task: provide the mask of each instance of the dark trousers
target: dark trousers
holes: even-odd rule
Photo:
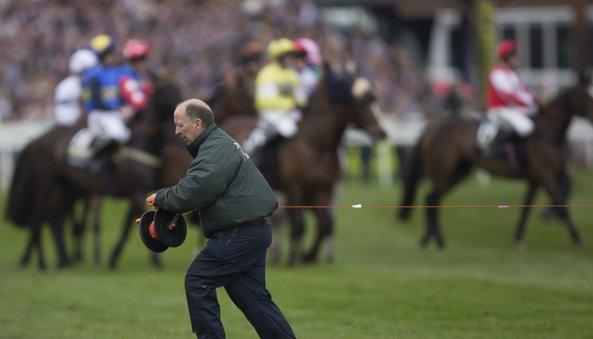
[[[295,338],[293,331],[280,310],[273,301],[265,285],[265,267],[266,251],[271,242],[271,227],[268,223],[264,225],[245,226],[217,232],[212,235],[206,246],[198,255],[188,269],[185,279],[185,287],[192,329],[199,338],[225,338],[223,326],[220,320],[220,311],[215,289],[223,286],[234,303],[244,314],[261,338]]]

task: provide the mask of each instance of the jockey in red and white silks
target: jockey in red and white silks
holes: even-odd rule
[[[497,124],[500,128],[510,127],[520,137],[525,137],[532,133],[534,129],[534,124],[530,117],[534,114],[537,108],[537,103],[535,98],[527,89],[521,81],[515,70],[516,66],[516,46],[514,42],[506,40],[500,43],[498,51],[498,55],[502,62],[494,67],[490,73],[488,79],[488,117]]]
[[[150,45],[146,41],[139,39],[131,39],[124,45],[123,54],[127,62],[127,72],[120,77],[119,82],[119,91],[125,105],[129,105],[135,113],[128,113],[124,112],[124,118],[129,119],[138,111],[146,109],[148,105],[150,97],[153,91],[153,87],[150,81],[146,60],[150,51]]]

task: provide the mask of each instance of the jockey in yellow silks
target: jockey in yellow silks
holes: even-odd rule
[[[244,149],[251,154],[257,148],[263,145],[273,136],[278,134],[285,138],[291,138],[298,130],[298,123],[302,117],[301,109],[306,103],[306,94],[301,85],[299,75],[292,67],[296,50],[294,42],[285,38],[270,41],[267,48],[268,54],[272,61],[261,69],[255,80],[255,104],[260,118],[257,127],[244,143]]]

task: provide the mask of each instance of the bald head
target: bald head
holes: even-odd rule
[[[197,99],[189,99],[179,104],[176,109],[176,112],[182,113],[186,115],[192,119],[200,119],[204,123],[205,127],[214,122],[213,114],[210,108],[204,101]]]
[[[183,138],[187,144],[192,143],[201,133],[206,127],[214,122],[213,114],[209,106],[204,102],[198,99],[190,99],[179,104],[176,108],[174,113],[175,133]]]

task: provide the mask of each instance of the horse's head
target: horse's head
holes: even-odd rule
[[[160,77],[153,76],[153,81],[154,89],[147,107],[136,115],[131,126],[132,132],[132,138],[129,143],[130,146],[150,151],[156,154],[164,144],[164,140],[174,140],[174,126],[171,117],[178,103],[182,101],[182,95],[178,86],[172,81],[165,77]]]
[[[163,78],[155,79],[154,91],[150,103],[148,113],[151,117],[152,121],[161,123],[166,122],[170,123],[172,114],[178,104],[182,101],[183,97],[180,89],[174,81],[173,81],[164,77]]]
[[[566,119],[567,123],[570,122],[570,118],[573,116],[579,116],[587,119],[593,122],[593,87],[590,81],[590,77],[582,73],[579,77],[579,81],[577,85],[564,91],[550,104],[558,109],[552,112],[562,113],[562,116]]]
[[[341,114],[345,116],[348,122],[367,132],[376,140],[385,138],[386,134],[380,124],[382,117],[382,113],[373,93],[371,84],[367,79],[360,77],[356,78],[349,74],[342,74],[326,69],[326,77],[325,82],[329,95],[334,106],[341,110]]]
[[[593,122],[593,85],[591,82],[591,73],[587,72],[580,76],[579,83],[573,90],[569,98],[569,102],[575,115],[583,117]]]
[[[354,124],[358,127],[366,131],[376,140],[384,139],[387,136],[380,124],[383,118],[383,114],[373,92],[371,83],[365,78],[359,77],[354,80],[351,89],[351,94],[353,98],[355,109]]]

